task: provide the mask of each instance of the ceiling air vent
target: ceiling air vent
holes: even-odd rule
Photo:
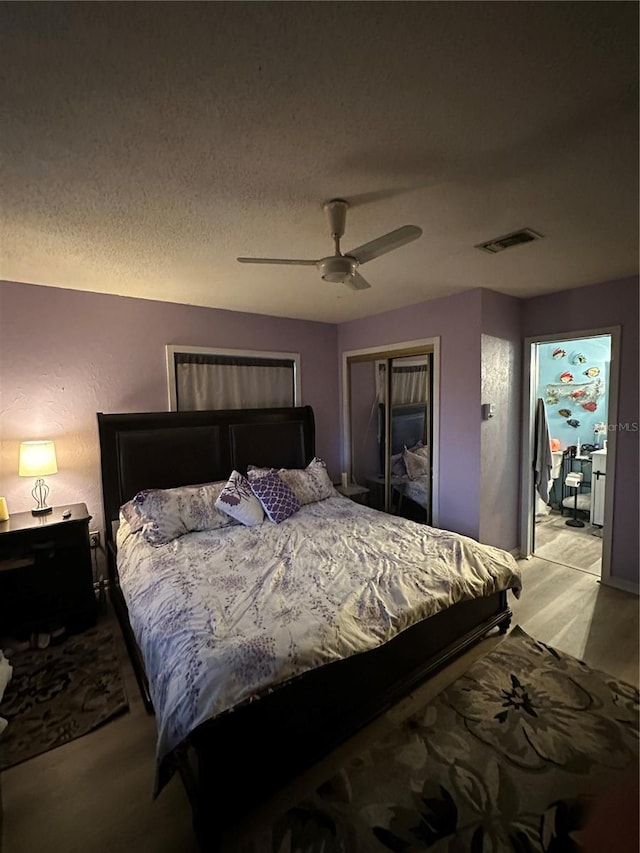
[[[490,253],[495,254],[515,246],[530,242],[539,239],[543,236],[531,229],[525,228],[477,245],[474,247]]]

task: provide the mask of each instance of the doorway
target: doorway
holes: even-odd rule
[[[529,392],[525,401],[522,485],[522,556],[535,556],[575,568],[599,578],[609,576],[610,568],[615,433],[608,428],[617,411],[617,386],[619,334],[617,329],[587,331],[526,340],[525,357]],[[550,456],[545,452],[548,443]]]

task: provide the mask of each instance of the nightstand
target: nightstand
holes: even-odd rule
[[[344,496],[349,498],[359,503],[364,503],[370,491],[368,488],[355,484],[351,484],[344,486],[341,484],[334,486],[338,492]]]
[[[0,634],[15,634],[50,630],[62,626],[71,631],[80,631],[95,623],[97,612],[89,537],[89,516],[85,503],[53,507],[51,514],[36,517],[29,512],[13,513],[7,521],[0,522]],[[71,515],[64,520],[61,513],[70,509]]]

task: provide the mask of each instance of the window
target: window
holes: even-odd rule
[[[170,410],[180,411],[286,407],[300,405],[300,359],[298,353],[266,352],[181,346],[171,345],[166,347]]]

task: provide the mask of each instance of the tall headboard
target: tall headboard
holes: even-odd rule
[[[265,467],[305,467],[315,455],[315,428],[313,410],[308,406],[295,408],[119,414],[97,414],[100,442],[104,514],[107,540],[111,538],[111,522],[117,520],[119,507],[141,490],[147,488],[169,488],[226,479],[233,469],[245,472],[249,464]]]
[[[427,407],[425,402],[416,404],[400,404],[392,406],[391,417],[392,421],[391,428],[391,455],[402,452],[404,447],[411,447],[420,442],[425,442],[425,435]],[[384,404],[379,404],[380,430],[381,439],[380,444],[380,461],[381,471],[384,472],[385,466],[385,441],[384,437],[385,409]]]

